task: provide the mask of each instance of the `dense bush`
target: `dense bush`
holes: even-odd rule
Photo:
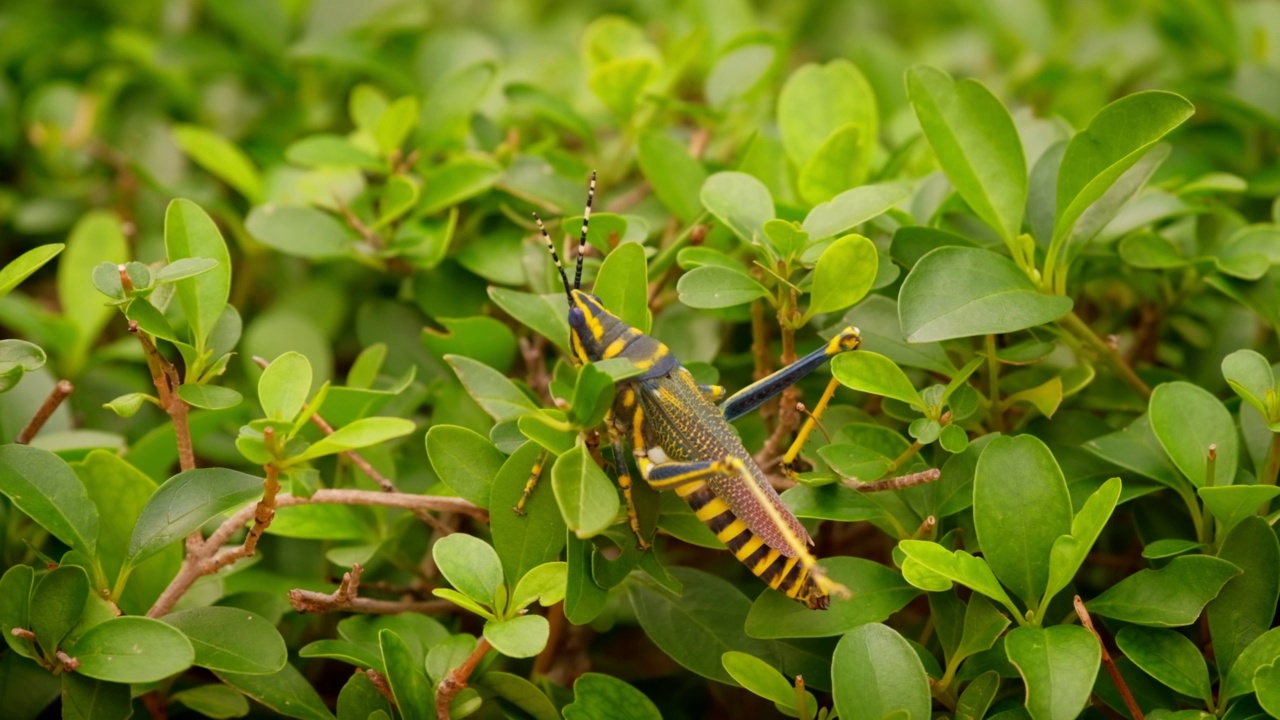
[[[770,716],[863,718],[1280,717],[1279,515],[1280,403],[1274,370],[1280,311],[1280,2],[931,2],[578,4],[312,0],[7,2],[0,11],[0,357],[0,632],[0,705],[6,718],[242,717],[635,719]],[[564,291],[529,211],[547,217],[561,257],[574,261],[588,175],[600,176],[583,280],[613,313],[664,342],[700,382],[740,389],[856,325],[863,343],[736,424],[740,437],[812,535],[827,575],[853,592],[813,611],[763,586],[673,492],[655,493],[632,471],[644,551],[629,526],[603,418],[626,366],[573,362]],[[793,466],[780,461],[832,376],[838,389]],[[532,474],[542,480],[515,512]]]

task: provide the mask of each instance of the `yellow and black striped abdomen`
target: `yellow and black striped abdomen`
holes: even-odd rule
[[[679,487],[676,491],[689,505],[694,512],[747,568],[771,587],[803,603],[812,609],[823,609],[828,606],[829,597],[817,584],[799,557],[787,555],[768,545],[763,538],[751,531],[743,520],[735,515],[725,502],[714,493],[706,482],[697,481]]]

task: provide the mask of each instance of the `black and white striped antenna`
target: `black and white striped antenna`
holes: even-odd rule
[[[535,211],[532,215],[536,222],[562,280],[562,283],[569,301],[569,305],[573,306],[573,300],[566,272],[559,258],[551,238],[542,221]]]
[[[573,286],[575,290],[580,288],[584,262],[584,253],[586,248],[589,223],[596,186],[596,173],[593,169],[591,177],[581,232],[576,261],[575,281]]]

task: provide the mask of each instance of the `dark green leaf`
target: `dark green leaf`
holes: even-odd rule
[[[334,720],[334,716],[329,711],[311,684],[291,664],[286,664],[280,671],[271,675],[249,675],[219,671],[215,673],[222,680],[242,693],[271,709],[286,716],[303,720]]]
[[[642,693],[619,679],[606,675],[594,673],[585,673],[574,682],[574,702],[564,708],[564,720],[661,720],[661,715],[652,702]]]
[[[871,623],[856,628],[843,636],[836,648],[832,668],[833,695],[836,709],[844,720],[879,720],[897,713],[909,718],[924,718],[929,716],[931,704],[928,682],[924,667],[910,643],[893,629],[881,624]]]
[[[1113,586],[1087,604],[1089,611],[1102,616],[1142,625],[1161,627],[1173,627],[1187,625],[1195,621],[1205,605],[1217,595],[1226,582],[1240,573],[1240,569],[1227,561],[1207,556],[1178,556],[1159,570],[1142,570]]]
[[[490,522],[494,547],[500,557],[506,577],[515,580],[523,577],[532,568],[556,559],[565,545],[565,525],[555,501],[554,491],[549,486],[548,467],[542,467],[542,476],[538,486],[525,504],[523,516],[513,511],[543,450],[532,442],[524,444],[505,461],[493,481]]]
[[[1135,664],[1157,680],[1181,694],[1211,702],[1209,673],[1204,659],[1196,645],[1180,633],[1170,629],[1129,626],[1122,629],[1116,636],[1117,647]]]
[[[29,620],[31,629],[35,634],[41,650],[47,659],[53,658],[60,645],[80,620],[89,597],[90,583],[84,570],[76,566],[66,565],[53,570],[42,578],[31,595]]]
[[[761,639],[819,637],[840,635],[859,625],[871,622],[883,622],[918,595],[919,591],[907,583],[898,572],[878,563],[853,557],[835,557],[823,560],[822,565],[831,579],[850,589],[852,598],[833,597],[828,610],[811,610],[780,593],[764,590],[754,601],[746,619],[745,630],[749,636]]]
[[[83,485],[65,461],[48,451],[22,445],[0,446],[0,490],[16,506],[65,544],[90,556],[95,551],[99,525],[98,512],[88,497]]]
[[[129,686],[124,684],[97,680],[73,672],[62,674],[62,719],[67,720],[125,720],[133,715]]]
[[[1235,482],[1239,452],[1238,434],[1230,414],[1218,399],[1202,387],[1183,381],[1175,381],[1157,386],[1151,395],[1149,411],[1151,426],[1160,443],[1179,470],[1198,488],[1206,485],[1206,459],[1211,445],[1216,445],[1217,455],[1214,485],[1231,485]]]
[[[207,684],[174,693],[169,697],[173,701],[179,703],[207,717],[220,719],[244,717],[249,714],[250,707],[247,698],[235,690],[223,684]]]
[[[1005,649],[1010,660],[1017,668],[1027,686],[1026,709],[1034,720],[1070,720],[1080,714],[1088,701],[1101,660],[1100,646],[1092,633],[1082,627],[1071,625],[1060,625],[1047,628],[1022,627],[1012,630],[1006,638]]]
[[[1280,593],[1280,546],[1273,531],[1264,519],[1256,516],[1238,523],[1221,544],[1218,557],[1239,567],[1243,573],[1230,580],[1206,609],[1215,658],[1220,676],[1229,677],[1237,657],[1271,626]]]
[[[172,477],[162,484],[143,509],[134,528],[126,560],[127,565],[134,566],[173,543],[185,537],[211,519],[225,512],[237,508],[261,495],[263,486],[262,478],[223,468],[206,468],[186,471]]]
[[[190,640],[195,651],[194,664],[211,669],[248,674],[275,674],[287,663],[287,651],[284,640],[272,624],[249,611],[227,607],[205,607],[176,612],[163,617],[164,622],[177,628]]]
[[[397,706],[405,717],[422,718],[430,717],[433,710],[433,692],[420,663],[415,663],[409,648],[405,641],[393,630],[384,629],[379,634],[383,663],[386,669],[386,677],[392,691]]]
[[[433,468],[443,481],[460,496],[482,507],[489,507],[491,487],[505,460],[503,454],[486,438],[468,429],[449,425],[435,425],[428,430],[425,439],[427,453]]]

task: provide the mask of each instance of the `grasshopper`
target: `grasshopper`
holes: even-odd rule
[[[580,289],[585,246],[596,182],[592,173],[581,232],[572,287],[549,234],[537,214],[533,214],[560,276],[567,297],[571,347],[577,364],[622,357],[631,361],[642,374],[618,383],[614,402],[605,419],[614,455],[618,480],[627,503],[629,522],[643,550],[647,548],[634,507],[624,446],[630,444],[639,474],[654,490],[676,492],[741,562],[768,585],[813,609],[826,609],[831,594],[847,595],[849,591],[826,577],[808,548],[813,542],[807,531],[786,507],[729,423],[766,402],[837,354],[858,349],[862,340],[857,328],[846,328],[825,346],[727,398],[725,387],[699,384],[664,344],[608,313],[597,297]],[[833,381],[783,460],[784,468],[791,464],[835,388]],[[540,473],[536,466],[516,511],[520,512]]]

